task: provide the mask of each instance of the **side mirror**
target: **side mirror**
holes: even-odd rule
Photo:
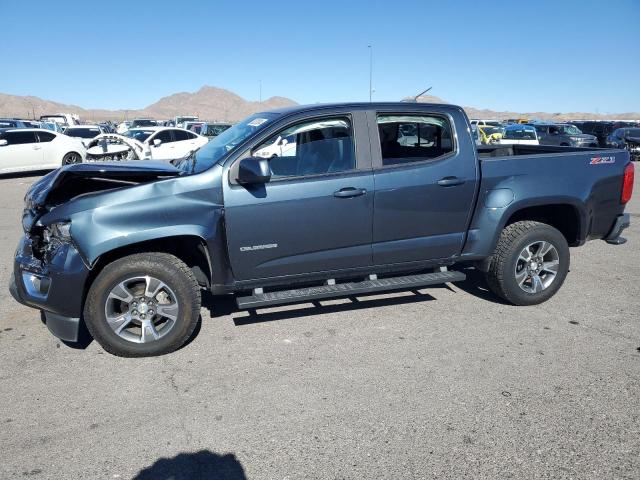
[[[238,183],[243,184],[263,184],[269,182],[271,175],[269,163],[267,159],[256,157],[249,157],[240,161],[237,178]]]
[[[160,139],[154,139],[153,142],[153,146],[156,147],[160,146],[162,142],[162,140]]]
[[[8,141],[5,139],[0,139],[0,146],[4,146],[8,145]]]

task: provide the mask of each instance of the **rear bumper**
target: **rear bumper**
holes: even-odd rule
[[[619,215],[618,216],[611,231],[604,239],[607,243],[617,245],[625,244],[627,240],[621,236],[623,231],[630,226],[630,215],[627,213]]]
[[[65,341],[78,341],[84,293],[84,287],[89,271],[83,262],[77,250],[70,244],[62,245],[53,255],[47,264],[33,256],[32,246],[29,238],[22,237],[15,255],[14,269],[9,288],[10,292],[14,299],[20,303],[43,311],[47,326],[53,335]]]

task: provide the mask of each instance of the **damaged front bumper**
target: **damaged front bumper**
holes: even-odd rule
[[[53,335],[63,340],[73,342],[78,341],[83,304],[85,282],[89,274],[89,270],[78,252],[72,244],[66,243],[59,246],[46,261],[34,255],[33,244],[29,237],[25,236],[20,241],[15,257],[13,276],[10,283],[10,293],[19,303],[42,310],[45,316],[47,326]]]

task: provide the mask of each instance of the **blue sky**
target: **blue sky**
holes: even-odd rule
[[[0,47],[0,93],[37,96],[90,108],[141,108],[166,95],[181,91],[195,91],[205,84],[226,88],[248,99],[258,100],[260,80],[264,98],[281,94],[302,103],[368,100],[369,64],[368,43],[373,45],[374,100],[395,101],[433,85],[432,94],[456,104],[499,110],[560,112],[565,111],[617,112],[640,111],[640,0],[630,0],[440,1],[255,1],[162,0],[152,1],[32,1],[0,0],[2,39]]]

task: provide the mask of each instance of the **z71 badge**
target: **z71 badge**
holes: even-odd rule
[[[610,164],[615,163],[615,157],[613,156],[606,156],[604,157],[592,157],[590,163],[592,165],[606,164]]]

